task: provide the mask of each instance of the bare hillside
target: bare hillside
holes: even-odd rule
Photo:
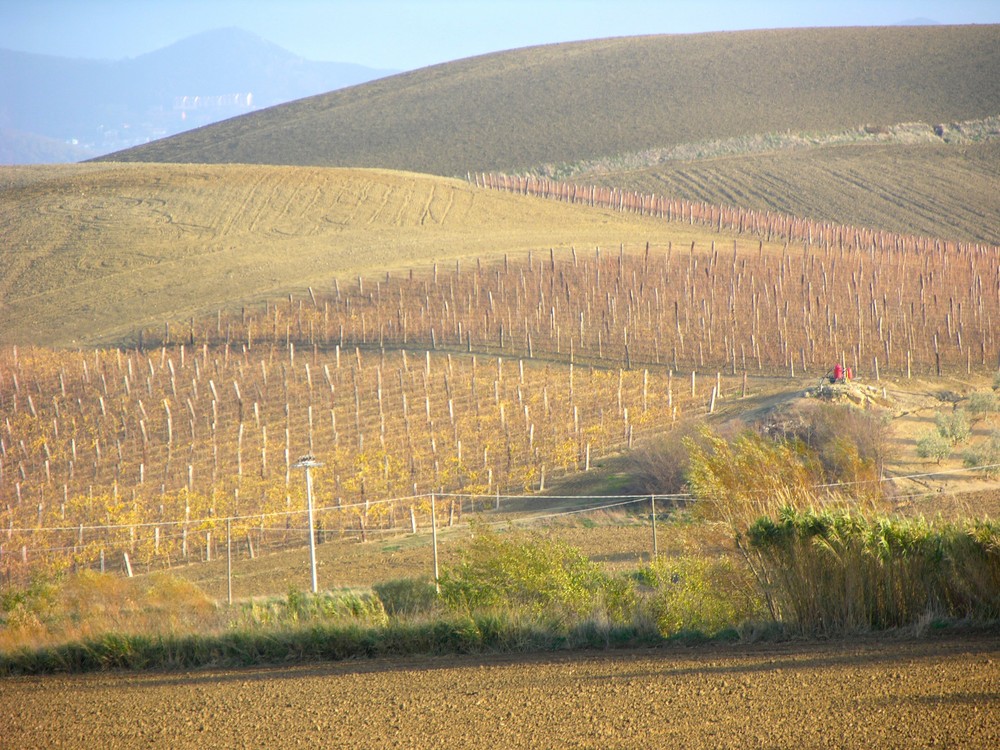
[[[561,163],[702,140],[785,130],[827,130],[867,123],[936,122],[986,117],[1000,112],[1000,26],[944,26],[781,30],[623,38],[530,48],[458,61],[291,103],[105,157],[110,160],[382,167],[456,176],[471,170],[519,170],[543,163]]]
[[[58,167],[20,167],[0,169],[0,231],[5,241],[0,249],[0,342],[64,345],[115,341],[139,327],[199,314],[312,285],[320,288],[338,276],[370,275],[464,257],[486,257],[573,245],[585,247],[712,239],[706,230],[481,190],[455,180],[385,171],[259,166],[90,164]]]

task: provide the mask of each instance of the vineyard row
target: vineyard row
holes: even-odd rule
[[[230,313],[220,310],[215,319],[194,320],[138,334],[142,346],[205,342],[215,345],[333,350],[404,348],[590,364],[600,367],[661,367],[680,372],[823,374],[838,361],[877,380],[883,374],[906,376],[996,368],[1000,353],[1000,253],[853,251],[836,249],[769,252],[759,243],[741,249],[735,241],[731,249],[686,247],[649,248],[637,253],[594,251],[593,255],[548,251],[521,259],[442,270],[365,280],[309,292],[308,296]]]
[[[761,237],[767,241],[782,240],[792,243],[805,243],[825,248],[860,250],[876,249],[927,253],[933,250],[968,252],[995,252],[998,248],[970,243],[964,243],[811,220],[775,212],[725,206],[593,185],[582,185],[529,175],[520,176],[497,173],[468,174],[469,181],[478,187],[546,198],[581,205],[596,207],[709,227],[718,231],[728,231]]]

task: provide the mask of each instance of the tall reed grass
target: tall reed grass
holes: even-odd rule
[[[792,627],[810,633],[840,633],[912,626],[929,617],[993,622],[1000,618],[1000,524],[988,520],[953,523],[932,523],[922,519],[868,518],[845,509],[819,511],[785,508],[774,518],[767,516],[757,519],[746,532],[747,559],[764,588],[776,616]]]

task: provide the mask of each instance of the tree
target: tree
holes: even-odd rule
[[[943,459],[949,458],[952,448],[952,442],[938,430],[926,434],[917,441],[917,453],[920,458],[933,458],[939,465]]]

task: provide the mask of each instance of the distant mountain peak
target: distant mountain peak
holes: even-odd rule
[[[218,54],[245,55],[250,52],[257,54],[263,52],[274,58],[283,58],[291,60],[301,59],[299,56],[253,33],[237,27],[223,27],[198,33],[180,40],[158,50],[142,55],[138,59],[146,58],[168,54],[175,55],[189,50],[200,52],[210,50]]]
[[[347,63],[309,61],[244,29],[229,27],[206,31],[146,54],[117,61],[76,60],[0,50],[0,155],[0,163],[58,161],[116,151],[262,108],[366,82],[394,72]],[[67,144],[79,146],[83,151],[68,149]]]
[[[901,26],[932,26],[941,25],[940,22],[932,19],[921,17],[906,19],[898,22],[894,25]]]

